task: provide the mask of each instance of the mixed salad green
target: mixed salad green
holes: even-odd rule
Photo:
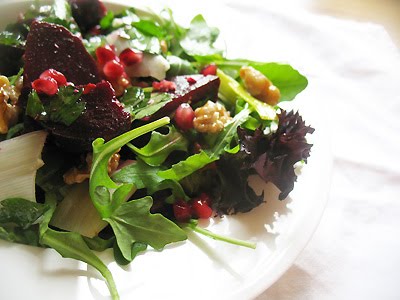
[[[45,5],[37,1],[13,23],[8,25],[0,34],[0,152],[0,238],[8,241],[41,247],[52,247],[64,257],[77,259],[94,267],[105,277],[113,300],[119,298],[112,274],[94,252],[112,248],[116,260],[120,265],[128,264],[148,247],[161,251],[167,244],[187,240],[187,231],[194,231],[219,240],[251,248],[256,246],[252,243],[218,235],[198,226],[197,220],[250,211],[264,201],[264,194],[257,195],[247,182],[251,175],[258,175],[266,182],[273,182],[280,190],[279,199],[284,200],[292,189],[296,180],[295,165],[307,162],[311,147],[305,136],[314,129],[306,125],[298,113],[281,109],[278,103],[291,100],[307,86],[307,79],[289,65],[272,62],[258,62],[245,59],[229,59],[215,46],[220,30],[208,25],[201,15],[195,16],[187,29],[176,23],[171,10],[165,9],[159,13],[131,7],[118,12],[109,11],[99,0],[55,0],[53,5]]]

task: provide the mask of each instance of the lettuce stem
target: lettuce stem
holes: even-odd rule
[[[190,229],[193,231],[208,237],[212,238],[212,239],[221,241],[236,245],[254,249],[256,248],[256,243],[254,243],[237,239],[217,234],[210,231],[201,227],[197,226],[197,221],[193,220],[192,220],[188,223],[183,225],[184,230],[185,229]]]

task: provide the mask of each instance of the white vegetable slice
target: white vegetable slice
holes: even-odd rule
[[[147,53],[143,53],[143,59],[140,63],[134,64],[130,66],[125,67],[126,74],[131,77],[152,77],[158,80],[165,79],[167,70],[169,70],[170,66],[167,60],[161,55],[155,55]]]
[[[89,183],[87,180],[81,183],[76,184],[71,187],[63,200],[58,205],[54,213],[50,224],[61,229],[79,233],[87,237],[92,237],[97,236],[102,229],[106,227],[107,223],[101,219],[91,200],[89,193]]]
[[[37,131],[19,136],[6,141],[0,142],[0,201],[9,198],[23,198],[31,201],[35,201],[35,183],[36,171],[44,164],[41,158],[41,154],[47,135],[46,131]]]

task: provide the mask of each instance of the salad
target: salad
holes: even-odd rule
[[[189,230],[215,239],[254,249],[254,243],[216,234],[200,226],[198,220],[249,212],[264,202],[264,194],[257,194],[249,184],[249,176],[257,175],[266,182],[271,182],[280,190],[279,199],[284,200],[292,190],[297,177],[296,168],[307,162],[312,147],[305,138],[315,130],[306,125],[299,113],[282,109],[279,103],[291,100],[307,86],[307,79],[288,64],[226,58],[224,50],[216,47],[220,30],[207,24],[203,16],[196,15],[187,28],[176,23],[171,10],[165,9],[159,13],[131,7],[118,12],[108,11],[102,2],[95,0],[55,0],[53,4],[34,3],[0,34],[0,238],[12,242],[54,249],[64,257],[80,260],[96,268],[106,280],[112,299],[120,299],[111,272],[95,253],[111,248],[117,264],[128,265],[137,255],[149,248],[161,250],[168,244],[185,241]]]

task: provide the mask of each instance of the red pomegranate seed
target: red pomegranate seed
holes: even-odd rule
[[[96,53],[97,61],[102,65],[116,58],[116,56],[115,52],[111,46],[107,45],[103,47],[99,47],[96,49]]]
[[[96,88],[96,85],[92,83],[87,84],[84,88],[83,93],[83,94],[87,94],[91,92],[92,90]]]
[[[119,57],[123,64],[127,66],[134,65],[132,64],[140,63],[143,59],[143,54],[142,52],[137,50],[133,50],[132,48],[126,48],[125,50],[120,53]]]
[[[212,75],[216,75],[217,70],[217,66],[215,64],[211,64],[206,66],[201,70],[201,74],[205,75],[203,76]]]
[[[122,65],[122,64],[115,60],[111,60],[106,63],[103,68],[103,72],[106,77],[110,79],[116,79],[120,77],[124,72],[124,68]]]
[[[182,222],[187,222],[192,217],[191,212],[191,208],[189,204],[183,200],[177,200],[173,205],[173,209],[174,215],[177,221]]]
[[[174,82],[165,80],[163,80],[159,82],[153,82],[152,85],[153,89],[160,92],[172,92],[176,90],[176,85]]]
[[[191,85],[197,82],[193,77],[187,77],[186,79],[189,84]]]
[[[190,129],[193,128],[193,120],[195,116],[195,114],[193,110],[189,104],[187,103],[183,103],[176,109],[174,119],[176,124],[181,130],[185,131]]]
[[[213,212],[209,205],[204,201],[199,198],[194,198],[191,203],[192,213],[195,217],[202,219],[207,219],[211,217]]]
[[[38,93],[45,94],[51,96],[55,95],[58,91],[58,85],[56,80],[50,77],[46,77],[48,78],[39,78],[32,82],[32,88],[38,92]]]
[[[42,79],[44,79],[51,78],[57,81],[58,86],[63,86],[67,85],[67,80],[63,73],[57,71],[53,69],[49,69],[45,71],[40,75],[41,80]]]

